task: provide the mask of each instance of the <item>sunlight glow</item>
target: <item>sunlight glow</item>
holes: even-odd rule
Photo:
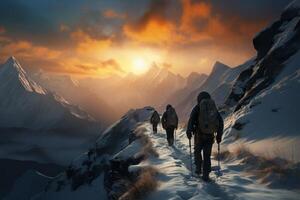
[[[134,59],[133,60],[133,72],[137,74],[141,74],[147,71],[149,67],[149,64],[142,58],[136,58]]]

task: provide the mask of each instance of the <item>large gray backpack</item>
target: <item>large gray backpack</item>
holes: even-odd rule
[[[219,120],[218,116],[219,114],[216,106],[214,101],[211,99],[204,99],[200,101],[199,106],[199,115],[198,120],[200,131],[205,134],[213,134],[218,131],[219,125]]]

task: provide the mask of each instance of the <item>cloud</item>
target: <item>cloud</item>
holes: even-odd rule
[[[0,8],[0,57],[4,59],[4,57],[12,54],[23,60],[29,66],[41,66],[51,71],[60,73],[65,72],[81,74],[104,73],[111,71],[121,71],[120,62],[124,67],[130,65],[132,57],[127,56],[130,49],[134,49],[132,58],[137,56],[143,52],[135,49],[149,49],[159,56],[150,56],[149,61],[172,63],[172,70],[180,71],[177,62],[182,66],[192,66],[194,70],[200,70],[196,67],[209,66],[217,59],[233,65],[249,57],[254,53],[251,40],[253,35],[273,19],[290,0],[246,0],[242,1],[230,0],[222,1],[216,0],[139,0],[133,4],[131,0],[111,1],[106,0],[102,1],[93,0],[89,1],[75,1],[70,4],[69,0],[51,1],[38,1],[32,0],[20,1],[2,0]],[[120,63],[116,64],[112,62],[105,63],[111,59]],[[202,58],[208,62],[201,62]],[[193,69],[189,68],[184,71]]]
[[[163,61],[162,65],[164,69],[168,69],[168,70],[172,68],[172,64],[164,62]]]
[[[102,61],[96,64],[95,63],[85,64],[80,64],[76,65],[76,67],[81,69],[85,71],[96,71],[100,69],[101,70],[105,69],[108,70],[112,70],[118,72],[124,72],[124,71],[120,66],[116,60],[112,59],[107,59],[109,60]]]
[[[102,66],[105,68],[111,68],[115,70],[120,72],[124,72],[124,71],[120,66],[116,60],[112,59],[108,59],[108,60],[102,62]]]
[[[64,24],[61,24],[59,28],[61,32],[66,32],[70,31],[70,27]]]
[[[110,19],[124,19],[126,18],[126,14],[119,13],[114,10],[110,9],[108,9],[103,12],[103,16]]]
[[[137,42],[162,45],[167,44],[174,46],[190,44],[197,44],[206,43],[227,45],[232,43],[239,44],[241,41],[243,45],[246,40],[251,40],[252,35],[266,24],[266,20],[256,21],[244,21],[237,16],[226,16],[216,15],[214,11],[214,6],[210,2],[186,0],[181,0],[181,11],[178,23],[169,18],[166,14],[172,5],[169,5],[165,0],[161,5],[155,0],[141,18],[135,22],[126,24],[123,26],[124,33],[128,38]]]
[[[0,26],[0,34],[2,34],[6,32],[6,29],[4,27]]]
[[[50,60],[58,58],[61,54],[61,52],[54,50],[52,50],[46,47],[40,46],[36,46],[31,43],[27,41],[15,41],[17,42],[12,42],[7,44],[2,47],[1,52],[1,57],[9,57],[10,55],[14,55],[18,57],[22,57],[24,59],[29,60],[33,60],[39,58],[46,58]]]
[[[77,53],[78,53],[81,55],[92,56],[96,56],[109,47],[112,43],[113,42],[109,39],[96,39],[92,38],[89,34],[86,33],[81,30],[77,30],[77,31],[71,33],[71,37],[76,44],[77,44],[76,49]]]

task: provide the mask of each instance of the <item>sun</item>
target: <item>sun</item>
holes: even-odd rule
[[[133,60],[133,72],[137,74],[141,74],[147,71],[149,67],[149,65],[146,61],[145,59],[141,58],[136,58],[134,59]]]

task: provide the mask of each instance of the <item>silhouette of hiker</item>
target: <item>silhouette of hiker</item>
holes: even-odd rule
[[[178,127],[178,117],[175,110],[171,105],[167,105],[166,110],[163,115],[162,118],[162,125],[164,129],[165,129],[167,134],[167,138],[169,146],[172,146],[174,142],[174,132]]]
[[[202,163],[203,165],[203,172],[202,179],[205,181],[209,181],[209,174],[211,171],[211,152],[215,137],[216,132],[216,140],[218,144],[221,142],[223,131],[223,120],[217,109],[214,101],[212,100],[210,95],[206,92],[201,92],[198,96],[197,100],[198,102],[196,106],[193,109],[190,116],[186,133],[189,140],[191,140],[192,134],[194,135],[194,153],[196,169],[195,173],[200,175],[202,171]],[[201,153],[203,150],[203,164],[202,161],[202,157]]]
[[[152,115],[150,119],[150,123],[152,124],[153,128],[153,133],[157,133],[157,127],[160,121],[160,117],[157,111],[155,110]]]

